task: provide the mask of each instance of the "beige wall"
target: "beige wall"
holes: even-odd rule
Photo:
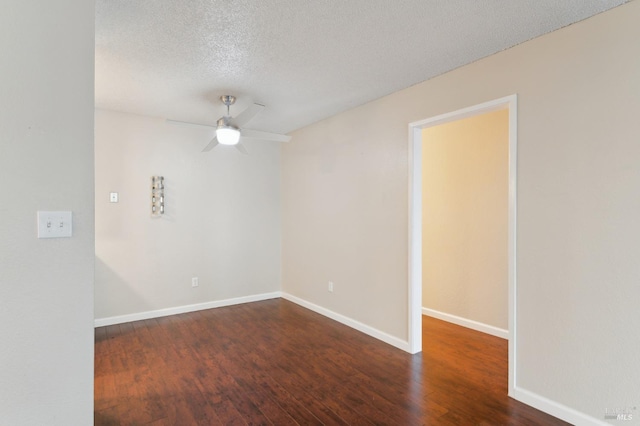
[[[3,2],[0,17],[0,181],[2,186],[0,210],[0,425],[88,425],[93,423],[93,279],[94,239],[93,183],[94,1],[35,2],[8,0]],[[73,237],[59,239],[37,239],[36,216],[38,210],[70,210],[73,214]]]
[[[96,110],[96,163],[96,285],[95,306],[97,319],[274,292],[281,288],[280,148],[277,143],[258,141],[244,143],[250,155],[243,155],[234,148],[221,146],[208,153],[201,152],[212,136],[213,130],[166,124],[162,119],[101,110]],[[166,214],[160,218],[150,217],[150,179],[152,175],[163,175],[165,179]],[[109,203],[109,192],[119,192],[120,203]],[[199,288],[191,287],[191,278],[198,276]]]
[[[640,237],[640,174],[639,170],[640,98],[640,2],[636,1],[307,127],[294,133],[293,142],[283,148],[283,290],[405,340],[407,336],[408,240],[408,123],[518,93],[517,310],[517,387],[602,420],[604,408],[638,404],[640,341],[633,336],[640,327],[640,317],[637,313],[640,290],[637,262]],[[335,281],[335,293],[327,293],[326,280]]]
[[[507,265],[508,193],[508,110],[504,109],[427,128],[422,131],[423,209],[423,307],[502,329],[508,329],[508,275]]]

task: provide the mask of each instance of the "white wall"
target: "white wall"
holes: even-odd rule
[[[422,132],[422,213],[423,247],[422,251],[423,307],[440,313],[452,315],[504,330],[508,329],[508,184],[509,110],[503,109],[426,128]]]
[[[0,425],[89,425],[93,423],[93,266],[94,255],[93,182],[94,5],[92,1],[69,0],[46,2],[8,0],[3,2],[0,20],[0,179],[2,186],[0,208],[0,394]],[[62,239],[37,239],[36,214],[37,210],[72,210],[74,237]]]
[[[96,318],[100,319],[273,292],[280,290],[281,274],[280,156],[280,145],[274,142],[253,141],[244,143],[250,155],[243,155],[233,147],[219,146],[209,153],[200,152],[212,137],[213,130],[167,124],[161,119],[101,110],[96,110],[96,293],[95,300]],[[150,216],[150,179],[152,175],[163,175],[165,179],[166,214],[158,219]],[[119,192],[119,203],[109,203],[109,192]],[[199,277],[199,288],[191,287],[191,277]]]
[[[636,1],[515,47],[433,79],[294,132],[292,143],[283,148],[283,291],[407,340],[408,220],[408,123],[518,93],[517,331],[517,384],[520,397],[525,393],[541,403],[564,405],[602,421],[605,407],[638,406],[640,342],[636,337],[640,321],[637,311],[640,294],[638,256],[640,196],[639,138],[640,84],[640,2]],[[336,281],[335,293],[326,292],[326,280]]]

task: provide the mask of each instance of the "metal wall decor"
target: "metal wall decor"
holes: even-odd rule
[[[152,216],[159,216],[165,213],[164,194],[164,176],[151,176],[151,212]]]

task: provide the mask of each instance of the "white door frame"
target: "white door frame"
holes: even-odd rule
[[[516,258],[517,156],[517,94],[415,122],[409,124],[409,158],[410,162],[409,185],[409,285],[408,292],[409,332],[408,341],[410,354],[422,351],[422,159],[422,129],[462,119],[476,115],[507,108],[509,112],[509,134],[508,161],[509,176],[508,205],[508,277],[509,375],[509,396],[512,396],[516,383],[516,281]]]

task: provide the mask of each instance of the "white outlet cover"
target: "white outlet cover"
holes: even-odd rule
[[[38,239],[49,238],[61,238],[72,237],[72,211],[37,211],[38,233]]]
[[[118,203],[118,193],[116,192],[111,192],[110,195],[110,202],[113,203]]]

